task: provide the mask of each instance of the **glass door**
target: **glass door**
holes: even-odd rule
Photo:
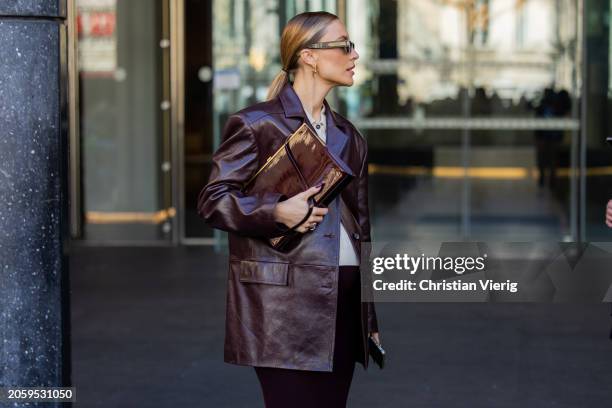
[[[184,243],[197,244],[209,244],[214,242],[212,229],[197,215],[197,201],[199,193],[206,183],[210,172],[215,124],[213,108],[213,21],[212,17],[213,1],[184,0],[184,27],[185,57],[184,76],[185,112],[184,141],[181,147],[183,162],[182,166],[184,176],[182,197],[184,201],[183,210],[183,235],[180,240]]]
[[[574,0],[543,0],[538,2],[494,0],[476,0],[463,2],[408,0],[380,2],[348,2],[348,31],[355,39],[363,63],[356,77],[357,86],[340,90],[349,116],[367,137],[371,152],[370,174],[373,185],[374,233],[376,239],[495,240],[570,240],[577,235],[577,179],[572,169],[576,169],[579,137],[578,81],[580,77],[578,6]]]
[[[82,169],[83,238],[89,241],[164,243],[172,240],[174,209],[172,204],[171,181],[169,74],[168,0],[76,0],[78,40],[78,64]]]

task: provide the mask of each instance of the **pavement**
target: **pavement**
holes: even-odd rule
[[[226,272],[227,254],[215,253],[213,247],[99,247],[74,245],[70,255],[73,381],[76,387],[77,407],[249,407],[264,407],[256,375],[251,367],[223,363]],[[612,321],[609,304],[377,303],[381,339],[388,353],[388,366],[382,371],[373,365],[367,372],[357,364],[347,407],[556,407],[608,407],[612,400],[612,341],[608,338]]]

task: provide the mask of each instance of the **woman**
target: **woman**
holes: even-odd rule
[[[306,12],[293,17],[284,28],[281,40],[281,60],[283,67],[271,85],[268,100],[243,109],[230,116],[223,131],[223,141],[214,155],[210,179],[198,197],[198,214],[212,226],[229,232],[229,274],[226,311],[225,362],[254,366],[263,391],[266,407],[345,407],[356,361],[368,368],[368,335],[379,341],[376,315],[373,303],[360,301],[360,267],[361,243],[370,241],[367,178],[367,143],[348,120],[332,111],[324,96],[335,86],[351,86],[357,54],[343,24],[335,15],[325,12]],[[283,143],[286,138],[305,122],[326,142],[328,149],[349,166],[355,177],[327,208],[315,207],[310,217],[296,229],[303,234],[296,247],[287,252],[275,251],[266,240],[281,235],[300,222],[307,212],[307,199],[319,191],[318,185],[289,198],[275,192],[246,196],[239,189]]]

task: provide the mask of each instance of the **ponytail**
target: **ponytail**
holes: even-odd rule
[[[283,68],[274,78],[269,88],[266,100],[270,100],[276,97],[286,83],[290,81],[289,76],[291,75],[287,72]]]

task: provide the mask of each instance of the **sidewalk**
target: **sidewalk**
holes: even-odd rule
[[[264,407],[253,368],[230,365],[223,362],[226,263],[225,255],[215,255],[210,247],[146,248],[104,247],[75,247],[71,256],[73,369],[78,407]],[[380,372],[373,364],[367,373],[357,364],[348,407],[538,407],[599,407],[609,405],[612,373],[612,342],[607,338],[612,322],[609,305],[487,304],[432,304],[378,303],[377,308],[383,341],[388,352],[388,367]]]

